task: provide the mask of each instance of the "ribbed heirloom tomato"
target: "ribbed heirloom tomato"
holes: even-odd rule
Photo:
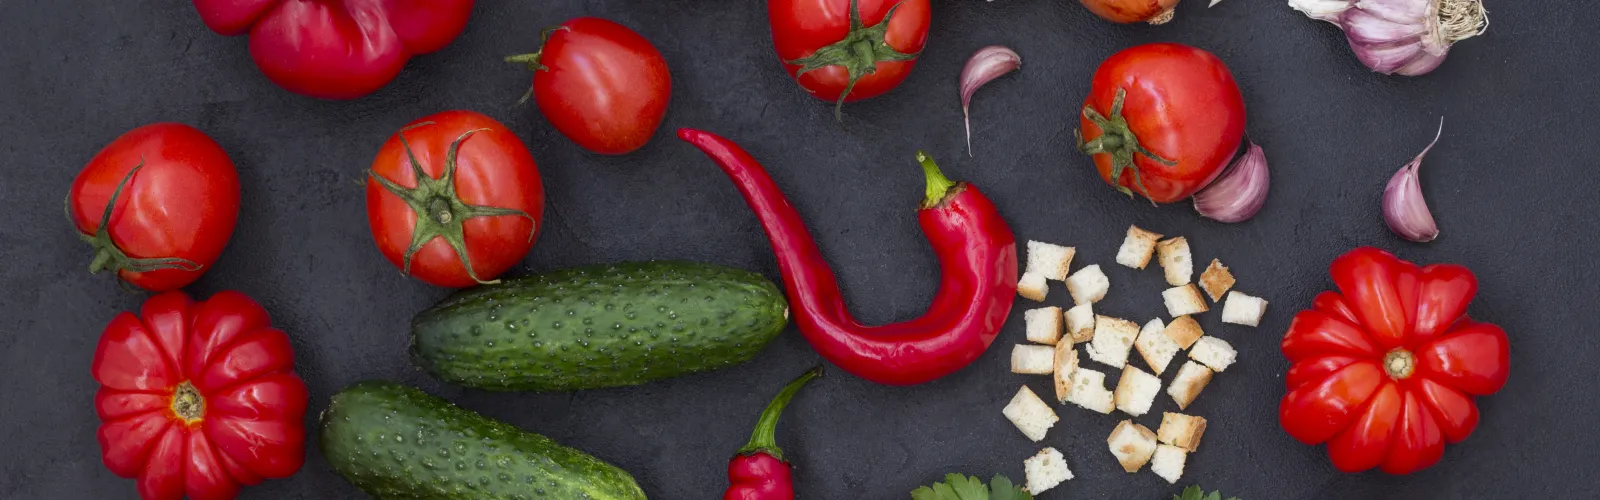
[[[103,148],[76,177],[67,196],[67,214],[82,239],[94,249],[90,272],[109,270],[128,283],[150,291],[166,291],[180,288],[197,280],[219,258],[236,225],[240,203],[240,185],[233,162],[216,142],[196,128],[175,123],[157,123],[130,130]]]
[[[1243,139],[1246,121],[1243,97],[1229,69],[1213,54],[1196,48],[1170,42],[1136,46],[1114,54],[1097,68],[1081,117],[1079,150],[1092,156],[1101,177],[1121,192],[1143,196],[1156,203],[1172,203],[1191,196],[1220,176],[1239,149]]]
[[[433,285],[458,288],[489,282],[519,262],[531,248],[541,224],[545,193],[533,158],[519,138],[501,123],[479,113],[458,110],[442,112],[422,118],[401,129],[382,146],[367,175],[367,212],[372,233],[383,255],[404,272]]]
[[[1380,250],[1363,247],[1348,252],[1334,261],[1329,271],[1340,292],[1327,291],[1316,297],[1312,309],[1297,313],[1281,343],[1282,351],[1292,364],[1286,378],[1288,390],[1279,407],[1280,425],[1293,437],[1307,444],[1326,443],[1329,456],[1336,468],[1350,473],[1375,467],[1392,474],[1407,474],[1433,465],[1441,458],[1445,443],[1458,443],[1472,433],[1480,419],[1473,397],[1496,393],[1506,382],[1509,372],[1509,343],[1505,332],[1496,325],[1474,321],[1464,314],[1478,287],[1473,273],[1460,265],[1439,264],[1419,267]]]
[[[836,102],[836,119],[843,104],[880,95],[896,87],[907,78],[926,42],[931,20],[930,0],[768,0],[768,11],[775,49],[787,72],[806,90],[820,99]]]
[[[667,64],[657,49],[645,38],[624,26],[605,19],[583,17],[570,20],[547,31],[548,38],[538,52],[508,57],[506,61],[528,65],[534,72],[532,85],[525,99],[531,97],[547,120],[560,132],[582,148],[601,154],[624,154],[641,148],[654,134],[665,116],[671,93],[671,82]]]
[[[105,466],[120,477],[136,478],[137,492],[145,500],[225,500],[234,498],[243,485],[255,485],[266,479],[288,477],[300,469],[305,459],[303,422],[308,396],[304,382],[293,372],[294,355],[287,334],[271,327],[267,312],[243,294],[224,291],[198,303],[180,292],[169,292],[148,298],[138,316],[125,312],[114,317],[101,336],[90,368],[100,387],[94,402],[101,422],[97,435]]]

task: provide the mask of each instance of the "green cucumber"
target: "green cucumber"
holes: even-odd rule
[[[328,409],[321,414],[321,451],[332,467],[350,482],[377,500],[530,500],[543,499],[642,500],[646,497],[629,473],[580,451],[560,445],[549,439],[459,407],[415,388],[389,382],[370,381],[354,384],[334,395]]]
[[[626,386],[721,368],[749,361],[787,325],[788,306],[778,286],[753,272],[706,264],[682,262],[638,262],[576,268],[517,278],[465,290],[418,314],[412,322],[412,357],[417,364],[437,378],[458,385],[489,390],[561,391]]]

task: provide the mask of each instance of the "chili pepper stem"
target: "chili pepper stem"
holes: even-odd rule
[[[764,453],[784,462],[782,450],[777,446],[775,434],[777,424],[784,409],[797,393],[811,380],[822,376],[823,370],[820,365],[806,372],[790,382],[782,389],[763,411],[747,444],[738,451],[736,455],[745,455],[757,453]]]
[[[925,209],[937,206],[957,184],[946,177],[928,153],[918,150],[916,159],[922,165],[926,178],[925,198],[920,206]]]

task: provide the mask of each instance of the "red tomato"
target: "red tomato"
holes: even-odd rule
[[[1246,121],[1243,97],[1228,68],[1215,55],[1197,48],[1171,43],[1160,43],[1131,47],[1110,57],[1097,68],[1081,120],[1081,151],[1092,156],[1102,178],[1124,193],[1138,193],[1157,203],[1171,203],[1192,196],[1222,173],[1241,146]]]
[[[372,233],[381,252],[404,272],[436,286],[463,287],[489,282],[521,260],[531,248],[542,221],[545,192],[534,160],[520,139],[501,123],[481,114],[468,111],[446,111],[414,121],[391,137],[380,150],[368,173],[373,182],[367,182],[367,210]]]
[[[1171,19],[1171,14],[1176,6],[1179,0],[1080,0],[1083,5],[1098,16],[1109,21],[1120,23],[1129,23],[1143,21],[1148,21],[1154,24],[1163,24]]]
[[[526,63],[534,72],[530,93],[543,115],[564,135],[581,147],[600,154],[624,154],[638,149],[649,141],[664,118],[671,93],[670,75],[666,63],[657,49],[648,40],[626,27],[605,19],[585,17],[570,20],[548,32],[548,38],[539,52],[507,58],[510,62]]]
[[[67,197],[67,214],[84,241],[96,250],[90,271],[113,270],[122,280],[152,292],[178,289],[195,281],[216,261],[234,230],[239,210],[240,194],[238,175],[229,157],[215,141],[194,127],[175,123],[158,123],[140,127],[123,134],[100,151],[76,177]]]
[[[254,485],[266,479],[289,477],[303,466],[305,430],[303,425],[308,396],[304,382],[293,372],[294,355],[287,334],[270,327],[268,315],[258,304],[240,293],[224,291],[198,304],[179,291],[157,295],[145,301],[139,317],[125,311],[114,318],[102,333],[90,369],[100,386],[94,405],[102,422],[97,435],[105,466],[120,477],[135,478],[139,494],[144,500],[233,499],[243,485]]]
[[[818,98],[842,104],[881,95],[897,86],[906,79],[925,45],[931,21],[931,8],[928,0],[768,0],[769,21],[777,54],[788,72],[803,88]]]
[[[1393,474],[1405,474],[1431,466],[1441,458],[1445,443],[1458,443],[1471,434],[1480,419],[1473,397],[1498,392],[1509,376],[1509,341],[1501,327],[1468,319],[1464,312],[1478,289],[1474,275],[1457,264],[1421,267],[1374,248],[1358,248],[1336,259],[1329,270],[1340,292],[1325,291],[1313,301],[1313,309],[1298,312],[1280,346],[1292,365],[1285,379],[1289,389],[1279,407],[1280,424],[1291,436],[1307,444],[1326,443],[1331,461],[1341,471],[1356,472],[1376,467]]]

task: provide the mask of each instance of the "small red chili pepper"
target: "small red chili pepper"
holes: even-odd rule
[[[714,160],[734,182],[766,230],[785,282],[787,295],[795,307],[795,320],[801,332],[823,358],[864,379],[890,385],[911,385],[931,381],[965,367],[982,354],[994,340],[1009,313],[1016,295],[1017,253],[1015,237],[991,201],[972,185],[949,181],[926,154],[917,153],[927,178],[926,195],[918,214],[919,222],[941,264],[942,282],[927,313],[912,320],[881,326],[862,326],[847,310],[835,277],[799,215],[758,162],[736,144],[713,134],[691,129],[679,129],[678,137],[696,146]]]
[[[795,495],[790,472],[790,465],[783,457],[781,449],[776,445],[775,438],[776,425],[784,409],[801,388],[813,379],[822,376],[822,368],[818,365],[787,384],[769,404],[761,415],[749,441],[730,461],[728,471],[731,486],[725,491],[724,500],[793,500]]]

